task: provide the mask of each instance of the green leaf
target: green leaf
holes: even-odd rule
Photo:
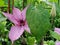
[[[2,22],[0,22],[0,30],[4,30],[5,29],[6,21]]]
[[[51,31],[50,32],[51,36],[58,40],[60,40],[60,35],[55,32]]]
[[[60,12],[60,5],[56,4],[56,9],[59,14]]]
[[[58,0],[49,0],[50,2],[54,2],[58,3]]]
[[[50,41],[49,41],[48,45],[55,45],[54,41],[52,40]]]
[[[26,15],[28,23],[28,24],[30,28],[32,35],[35,36],[38,41],[40,41],[46,33],[50,28],[50,23],[49,16],[50,16],[48,11],[43,7],[44,6],[40,4],[37,6],[36,7],[31,5],[28,9],[27,12],[27,17]]]
[[[4,6],[4,1],[2,0],[0,0],[0,6]]]
[[[28,37],[27,40],[27,44],[30,45],[34,45],[35,41],[35,37]]]
[[[5,21],[6,21],[7,17],[6,19],[1,13],[0,11],[0,22]]]
[[[5,18],[0,18],[0,22],[5,21],[7,19]]]
[[[27,0],[27,4],[31,4],[34,3],[35,0]]]

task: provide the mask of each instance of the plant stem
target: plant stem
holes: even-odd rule
[[[23,10],[27,4],[27,0],[23,0]]]
[[[13,43],[12,45],[14,45]]]
[[[7,12],[10,13],[10,0],[8,0],[8,8]]]
[[[14,0],[12,0],[12,11],[14,7]],[[12,13],[13,15],[13,10]]]
[[[59,4],[59,0],[58,1],[58,6]]]
[[[14,43],[13,41],[11,45],[14,45]]]
[[[37,45],[43,45],[44,38],[43,38],[39,41],[41,42],[37,41]]]
[[[24,0],[23,1],[23,10],[25,8],[24,4]]]
[[[26,42],[26,40],[24,36],[22,35],[21,45],[27,45]]]
[[[51,17],[51,21],[52,27],[51,26],[53,32],[54,28],[54,18],[56,17]]]
[[[40,45],[43,45],[43,38],[40,43]]]

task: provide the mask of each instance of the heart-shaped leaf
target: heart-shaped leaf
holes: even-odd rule
[[[50,28],[50,24],[49,15],[50,17],[48,10],[45,9],[44,6],[39,4],[37,7],[36,5],[36,7],[31,5],[28,9],[27,12],[27,17],[26,15],[28,23],[28,24],[30,28],[32,35],[35,36],[38,41],[40,41],[46,33]]]

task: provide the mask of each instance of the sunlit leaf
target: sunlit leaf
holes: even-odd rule
[[[35,43],[35,37],[28,37],[27,40],[27,44],[30,45],[34,45]]]
[[[0,0],[0,6],[4,6],[4,1],[2,0]]]
[[[60,35],[55,32],[51,31],[50,32],[51,36],[56,39],[59,40],[60,40]]]
[[[58,3],[58,0],[49,0],[50,2],[54,2]]]

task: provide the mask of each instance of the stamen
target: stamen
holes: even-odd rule
[[[20,21],[20,26],[24,26],[25,25],[25,21],[21,20]]]

